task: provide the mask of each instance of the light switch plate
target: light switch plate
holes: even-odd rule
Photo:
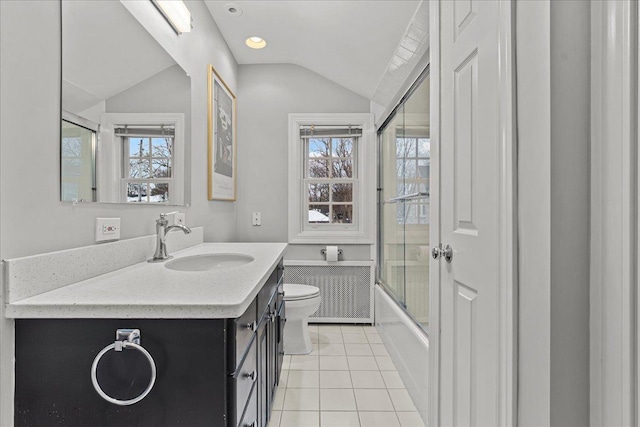
[[[252,225],[255,226],[261,226],[261,212],[253,212],[252,217]]]
[[[174,214],[173,225],[185,225],[186,215],[186,214],[182,212],[178,212]]]
[[[120,218],[96,218],[95,237],[96,242],[119,240],[120,238],[120,225],[121,221]]]
[[[185,219],[186,214],[182,212],[176,211],[178,212],[173,212],[165,215],[169,226],[174,225],[185,225],[186,217]]]

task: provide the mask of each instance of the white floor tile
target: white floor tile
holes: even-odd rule
[[[389,354],[384,344],[370,344],[372,350],[374,355],[379,356],[389,356]]]
[[[289,369],[289,367],[291,359],[291,355],[284,355],[283,358],[283,364],[282,369]]]
[[[318,343],[320,356],[334,356],[345,355],[345,348],[344,344],[340,343],[331,343],[333,344],[325,343]]]
[[[354,396],[354,391],[351,389],[320,389],[320,406],[322,411],[356,411],[356,402]]]
[[[290,371],[288,378],[287,388],[319,388],[319,371],[294,370],[296,371]]]
[[[349,371],[349,366],[346,356],[320,356],[319,360],[320,370],[336,370]]]
[[[365,333],[363,327],[358,325],[342,325],[341,328],[343,335],[344,333],[351,334],[363,334]]]
[[[319,361],[318,356],[309,356],[293,355],[291,358],[291,362],[289,368],[291,370],[319,370]]]
[[[360,427],[360,423],[357,411],[342,412],[338,411],[332,412],[322,411],[320,415],[321,427]]]
[[[378,366],[381,371],[394,371],[397,369],[396,368],[391,359],[389,356],[375,356],[376,361]]]
[[[394,407],[386,389],[354,389],[358,410],[359,411],[394,411]]]
[[[343,343],[343,337],[341,333],[336,333],[322,332],[318,334],[318,342],[321,343]]]
[[[282,410],[283,407],[286,388],[284,387],[278,387],[276,391],[276,393],[274,397],[273,410]]]
[[[283,407],[284,411],[319,411],[319,389],[292,389],[288,388],[285,394],[284,405]],[[283,421],[284,419],[284,413],[283,415]]]
[[[372,350],[369,344],[344,344],[348,356],[369,356],[373,355]]]
[[[345,343],[368,343],[367,337],[365,334],[353,333],[344,333],[342,334],[344,342]]]
[[[418,412],[397,412],[396,414],[399,419],[401,427],[425,427],[424,423]]]
[[[347,356],[349,367],[351,371],[378,371],[379,369],[376,359],[372,356]]]
[[[321,333],[341,333],[341,329],[340,325],[332,325],[322,324],[318,326],[318,331]]]
[[[382,377],[379,371],[355,371],[351,373],[353,388],[364,389],[385,389],[386,387]]]
[[[289,370],[283,369],[281,372],[280,379],[279,377],[279,382],[278,386],[283,388],[287,387],[287,385]]]
[[[268,427],[279,427],[281,419],[281,411],[279,411],[274,410],[271,414],[271,418],[268,424]]]
[[[386,388],[393,389],[402,389],[406,388],[404,383],[402,379],[397,371],[383,371],[381,372]]]
[[[281,417],[280,427],[319,427],[319,411],[283,411]]]
[[[400,427],[399,420],[394,412],[359,412],[360,421],[362,427]]]
[[[371,326],[314,324],[308,326],[315,350],[309,355],[288,355],[284,357],[280,381],[274,400],[272,418],[267,427],[421,427],[425,426],[376,328]]]
[[[327,389],[338,389],[353,388],[350,373],[349,371],[320,371],[320,388]]]
[[[389,389],[388,392],[391,397],[394,406],[396,411],[417,411],[415,406],[411,398],[406,389]]]
[[[382,344],[383,342],[379,334],[375,334],[371,333],[373,334],[366,334],[366,337],[369,343],[372,344]]]

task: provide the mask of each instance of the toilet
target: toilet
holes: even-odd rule
[[[308,319],[319,307],[321,300],[320,291],[317,287],[308,285],[284,283],[284,297],[287,320],[284,327],[284,354],[309,354],[313,349],[308,329]]]

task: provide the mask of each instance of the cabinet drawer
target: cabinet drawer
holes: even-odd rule
[[[258,306],[258,318],[261,318],[266,310],[269,303],[275,291],[278,284],[278,268],[272,273],[262,289],[260,291],[257,298]]]
[[[257,386],[252,389],[251,395],[248,400],[242,419],[238,424],[238,427],[259,427],[258,422],[258,388]]]
[[[277,281],[278,283],[282,283],[284,274],[284,268],[283,261],[281,260],[278,265],[277,268]]]
[[[257,323],[256,300],[254,300],[246,311],[238,318],[229,320],[228,323],[228,362],[229,373],[234,373],[237,367],[241,362],[254,335],[257,328]]]
[[[276,306],[278,307],[282,306],[281,305],[284,301],[284,295],[285,297],[284,290],[284,285],[282,281],[281,280],[278,284],[277,289],[277,301]]]
[[[230,409],[230,413],[235,416],[235,420],[240,420],[244,411],[252,389],[258,377],[257,364],[257,339],[254,339],[246,356],[242,364],[235,374],[229,378],[230,384],[230,402],[234,403]]]

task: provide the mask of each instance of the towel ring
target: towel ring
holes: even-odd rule
[[[100,351],[93,362],[91,370],[91,377],[93,385],[97,393],[105,400],[116,405],[125,406],[132,405],[139,402],[147,396],[155,384],[156,378],[156,366],[153,358],[149,352],[139,344],[138,344],[124,340],[126,341],[117,341],[107,346]],[[126,348],[131,348],[139,351],[148,359],[151,369],[151,379],[149,384],[142,394],[135,398],[127,400],[122,400],[116,399],[106,394],[102,389],[98,383],[97,376],[97,367],[100,360],[107,352],[113,349],[120,351]]]

